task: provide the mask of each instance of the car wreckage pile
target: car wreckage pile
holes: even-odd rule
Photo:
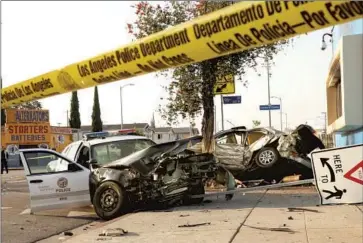
[[[218,184],[223,185],[227,190],[233,190],[244,181],[261,179],[268,183],[275,183],[290,175],[299,174],[305,179],[312,178],[311,163],[308,154],[317,148],[324,149],[324,144],[314,135],[314,131],[310,126],[302,125],[289,134],[266,128],[261,128],[248,130],[244,127],[238,127],[215,134],[214,153],[202,153],[202,137],[198,136],[172,142],[154,145],[125,157],[102,166],[91,164],[90,187],[91,200],[98,216],[106,220],[112,219],[133,209],[153,205],[171,206],[177,203],[186,204],[194,204],[202,202],[203,198],[192,198],[190,196],[204,194],[206,182],[211,180]],[[234,194],[227,194],[225,199],[231,199]]]

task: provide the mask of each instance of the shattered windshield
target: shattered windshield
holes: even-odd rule
[[[99,144],[92,146],[91,151],[92,149],[92,158],[96,160],[98,164],[106,164],[116,160],[120,159],[138,151],[142,150],[151,146],[155,144],[153,141],[145,139],[135,139],[131,140],[123,140],[115,141],[107,143]]]

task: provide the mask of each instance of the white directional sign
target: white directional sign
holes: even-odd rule
[[[314,176],[315,176],[316,186],[321,198],[321,204],[338,204],[359,203],[363,203],[363,144],[357,145],[339,148],[322,150],[312,153],[312,160]]]

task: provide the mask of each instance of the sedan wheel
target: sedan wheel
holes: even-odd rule
[[[256,156],[256,160],[255,160],[257,165],[262,168],[267,168],[272,166],[278,161],[279,157],[278,151],[275,148],[269,147],[265,148],[263,148],[258,152]]]

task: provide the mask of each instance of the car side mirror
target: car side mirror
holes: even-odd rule
[[[72,171],[73,172],[81,170],[80,169],[77,165],[73,163],[69,163],[68,166],[68,171]]]
[[[97,164],[97,160],[93,158],[89,160],[88,163],[91,164]]]

